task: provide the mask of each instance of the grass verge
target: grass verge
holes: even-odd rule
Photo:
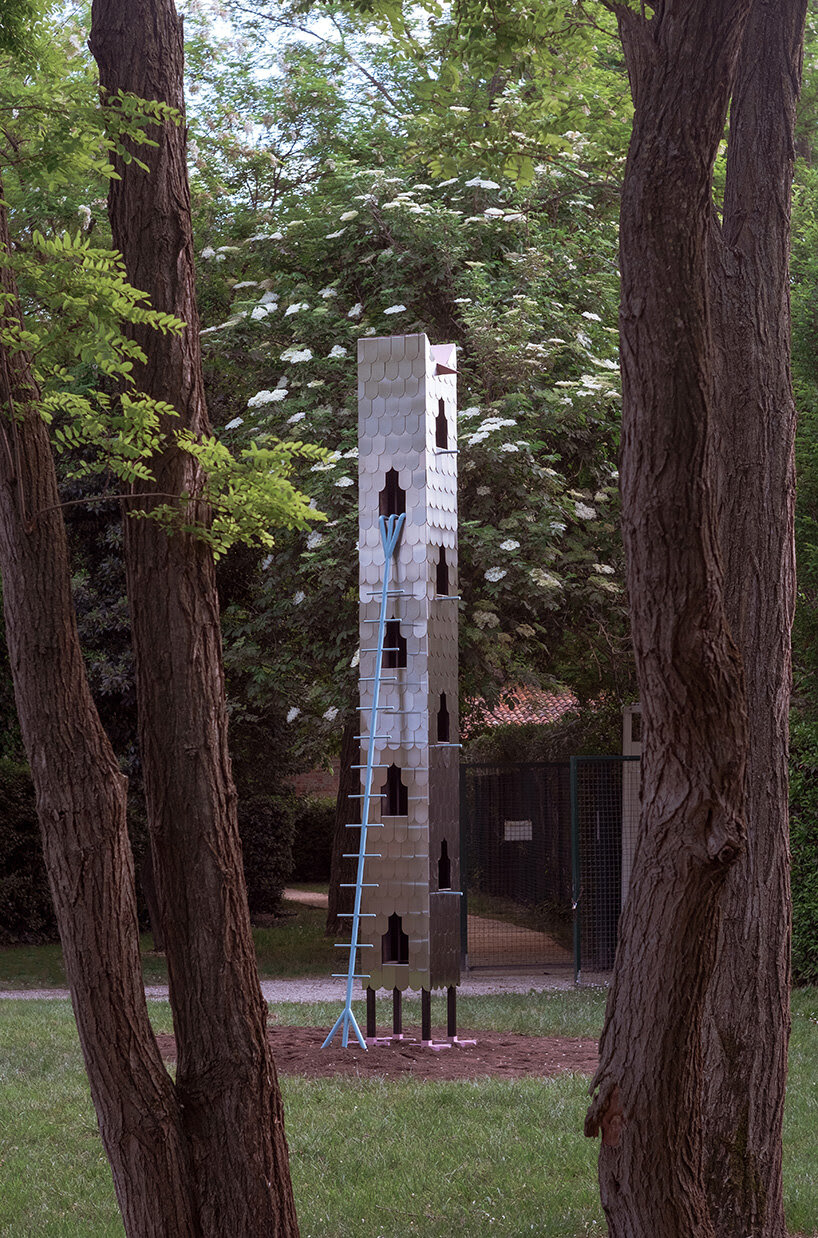
[[[467,1238],[518,1238],[531,1234],[570,1238],[606,1232],[596,1193],[596,1145],[581,1136],[588,1080],[566,1075],[556,1080],[487,1080],[437,1083],[283,1079],[294,1180],[303,1238],[448,1238],[453,1231]],[[0,1236],[12,1238],[121,1238],[123,1232],[89,1097],[70,1007],[65,1002],[0,1002]],[[818,1235],[818,1151],[813,1134],[818,1127],[818,989],[794,993],[790,1083],[785,1130],[785,1199],[791,1232]],[[593,992],[462,999],[463,1026],[542,1034],[593,1035],[599,1030],[605,995]],[[338,1009],[324,1005],[281,1005],[271,1012],[278,1022],[330,1026]],[[172,1030],[168,1004],[159,1002],[149,1006],[157,1030]],[[416,1003],[408,1003],[408,1018],[419,1019]]]
[[[324,910],[287,903],[285,917],[272,927],[252,929],[261,979],[269,979],[331,974],[336,968],[339,952],[334,949],[332,941],[324,936],[325,914]],[[56,943],[36,946],[14,946],[0,949],[0,995],[3,989],[48,988],[65,988],[66,981],[60,944]],[[143,973],[146,984],[167,984],[167,968],[164,956],[153,953],[151,935],[143,934],[140,939]]]

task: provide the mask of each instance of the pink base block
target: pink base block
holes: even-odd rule
[[[475,1046],[478,1042],[475,1040],[465,1040],[455,1036],[453,1037],[449,1037],[449,1043],[453,1045],[456,1044],[467,1046]]]
[[[453,1047],[450,1042],[435,1042],[431,1040],[421,1040],[420,1042],[421,1046],[436,1051]]]

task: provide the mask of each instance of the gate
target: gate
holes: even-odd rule
[[[572,970],[577,981],[581,972],[607,972],[613,967],[619,916],[627,892],[638,820],[638,757],[575,757],[567,761],[494,765],[461,765],[461,860],[463,876],[463,939],[468,967]]]
[[[465,937],[468,967],[504,967],[569,968],[573,965],[571,901],[570,765],[565,762],[461,766],[461,863],[464,871]]]

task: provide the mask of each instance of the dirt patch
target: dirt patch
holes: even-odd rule
[[[463,1040],[476,1040],[475,1045],[459,1044],[437,1051],[420,1045],[418,1038],[372,1045],[365,1053],[357,1043],[341,1048],[339,1034],[328,1049],[321,1048],[328,1029],[281,1026],[270,1028],[269,1038],[279,1073],[309,1077],[339,1076],[455,1080],[490,1076],[509,1078],[532,1076],[551,1076],[567,1072],[592,1075],[597,1066],[597,1041],[589,1038],[538,1037],[485,1031],[459,1033]],[[157,1037],[161,1053],[166,1060],[176,1060],[174,1036],[162,1034]],[[435,1029],[432,1036],[437,1040],[446,1040],[441,1030]]]

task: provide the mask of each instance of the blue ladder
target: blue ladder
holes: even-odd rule
[[[405,514],[378,518],[385,559],[378,629],[375,670],[361,818],[360,837],[348,966],[345,1005],[323,1044],[322,1048],[329,1046],[338,1029],[342,1027],[342,1047],[348,1047],[350,1026],[361,1047],[366,1050],[367,1046],[351,1007],[354,981],[370,979],[369,975],[356,973],[355,968],[359,945],[360,921],[362,917],[361,907],[365,861],[367,857],[367,837],[375,760],[375,739],[378,733],[379,697],[382,677],[387,605],[392,562],[405,520]]]

